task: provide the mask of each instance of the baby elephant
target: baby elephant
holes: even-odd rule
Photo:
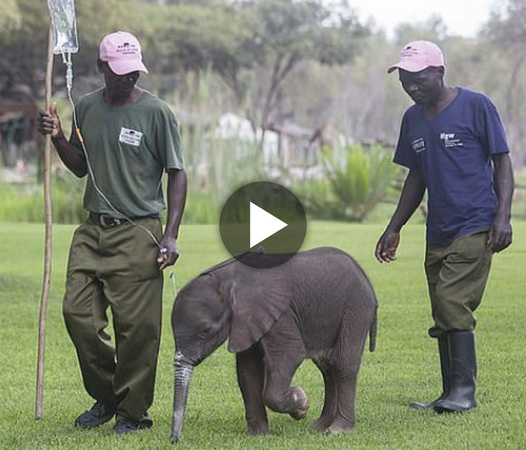
[[[245,254],[240,261],[251,259],[249,267],[235,259],[229,260],[207,270],[188,283],[177,295],[172,312],[172,325],[176,343],[174,404],[171,440],[177,443],[181,438],[190,380],[193,369],[229,338],[228,350],[236,354],[238,382],[243,397],[249,434],[266,434],[269,428],[266,409],[289,414],[296,420],[306,416],[309,405],[305,392],[301,388],[289,386],[294,373],[305,358],[311,358],[322,373],[325,386],[325,399],[321,416],[314,425],[317,429],[338,433],[352,431],[355,421],[355,397],[357,377],[368,333],[370,339],[369,350],[374,351],[377,325],[377,300],[372,286],[362,269],[349,255],[336,248],[322,247],[299,253],[283,265],[264,269],[267,262],[280,255]]]

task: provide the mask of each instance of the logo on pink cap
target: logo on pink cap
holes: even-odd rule
[[[118,31],[104,37],[100,44],[99,53],[100,60],[107,62],[111,70],[118,75],[123,75],[137,71],[141,71],[149,73],[142,61],[141,47],[137,38],[128,32]]]
[[[441,49],[435,44],[428,41],[422,40],[411,42],[405,46],[403,50],[401,51],[399,61],[388,69],[388,73],[390,73],[397,69],[402,69],[409,72],[418,72],[430,67],[437,67],[444,66],[444,59]]]

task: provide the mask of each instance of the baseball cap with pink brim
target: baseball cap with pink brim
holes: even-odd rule
[[[444,57],[442,52],[436,44],[428,41],[421,40],[408,43],[401,51],[399,61],[388,69],[388,74],[398,69],[402,69],[409,72],[419,72],[429,67],[437,67],[444,66]]]
[[[139,42],[135,36],[127,32],[122,31],[118,31],[104,37],[100,43],[99,54],[100,60],[107,62],[111,70],[118,75],[123,75],[137,71],[141,71],[149,73],[142,61],[141,47]]]

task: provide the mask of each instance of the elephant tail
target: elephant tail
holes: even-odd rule
[[[378,310],[377,306],[375,306],[374,313],[374,317],[369,330],[369,351],[372,352],[374,351],[376,347],[377,327],[377,310]]]

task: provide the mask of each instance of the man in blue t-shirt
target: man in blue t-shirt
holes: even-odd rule
[[[511,244],[512,232],[510,221],[514,181],[506,135],[496,108],[486,96],[461,88],[448,87],[444,82],[444,57],[438,46],[428,41],[414,41],[405,46],[401,53],[399,62],[388,69],[389,74],[398,69],[400,81],[404,90],[415,103],[404,114],[394,162],[409,169],[397,208],[376,246],[376,258],[381,262],[395,261],[401,229],[420,204],[427,189],[428,203],[425,268],[434,323],[428,333],[438,340],[443,392],[437,399],[429,403],[411,403],[417,409],[433,408],[436,412],[464,412],[476,407],[475,386],[476,372],[475,331],[476,321],[472,313],[480,304],[490,269],[492,254],[503,250]]]

